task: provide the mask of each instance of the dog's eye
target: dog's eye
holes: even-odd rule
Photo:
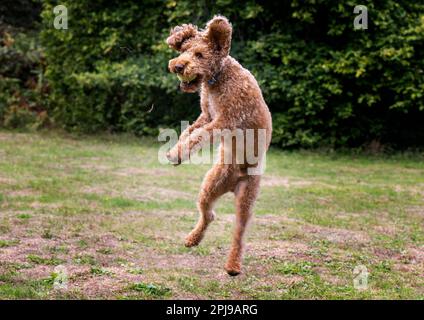
[[[203,57],[202,53],[198,52],[197,53],[196,51],[195,56],[200,59],[203,58]]]

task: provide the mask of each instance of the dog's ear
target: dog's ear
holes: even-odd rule
[[[197,27],[191,24],[184,24],[180,26],[177,26],[170,31],[170,35],[167,39],[166,41],[169,46],[174,49],[178,51],[180,51],[183,43],[187,40],[197,35],[198,31]]]
[[[216,16],[208,22],[206,26],[206,34],[208,39],[214,46],[215,50],[219,52],[223,56],[227,56],[229,53],[231,45],[232,30],[232,26],[226,17],[222,16]]]

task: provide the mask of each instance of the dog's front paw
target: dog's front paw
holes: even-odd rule
[[[179,149],[178,145],[177,145],[168,152],[166,154],[167,159],[174,165],[178,165],[181,164],[181,153]]]

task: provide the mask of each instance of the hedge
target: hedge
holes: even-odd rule
[[[183,94],[177,90],[177,79],[167,72],[167,61],[176,54],[168,48],[164,41],[172,26],[189,22],[202,26],[216,13],[228,16],[234,27],[232,54],[257,77],[272,113],[274,126],[273,143],[283,147],[311,147],[323,145],[338,147],[363,145],[372,141],[401,148],[422,145],[424,140],[424,3],[410,0],[361,1],[368,9],[368,30],[354,30],[353,26],[355,1],[298,0],[292,1],[236,1],[232,0],[204,1],[152,1],[106,1],[102,0],[58,1],[48,0],[43,2],[41,37],[47,63],[46,74],[51,90],[48,97],[49,113],[57,123],[68,129],[95,132],[100,130],[129,131],[138,134],[156,134],[160,127],[177,126],[180,120],[193,120],[199,111],[197,95]],[[69,22],[67,31],[53,28],[53,6],[63,3],[68,8]]]

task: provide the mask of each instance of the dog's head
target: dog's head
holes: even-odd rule
[[[175,73],[180,81],[180,88],[186,92],[193,92],[197,91],[202,81],[210,81],[220,71],[222,60],[229,55],[231,43],[232,27],[227,18],[220,16],[216,16],[207,23],[205,30],[200,30],[195,26],[190,24],[186,24],[173,28],[170,35],[166,41],[170,47],[180,52],[179,56],[169,61],[169,68],[170,72]]]

